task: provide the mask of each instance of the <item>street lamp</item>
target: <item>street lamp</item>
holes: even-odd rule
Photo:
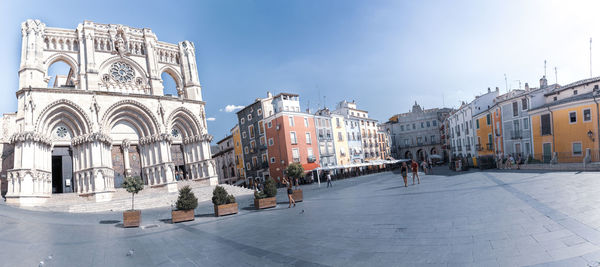
[[[591,142],[595,142],[595,139],[593,137],[593,133],[590,129],[587,133],[588,137],[593,141]]]

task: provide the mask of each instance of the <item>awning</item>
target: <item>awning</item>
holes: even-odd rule
[[[302,164],[302,166],[304,169],[304,171],[310,171],[314,169],[318,168],[321,166],[317,163],[309,163],[305,164]]]

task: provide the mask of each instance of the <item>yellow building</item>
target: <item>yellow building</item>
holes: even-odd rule
[[[495,152],[494,147],[493,126],[492,115],[489,109],[485,111],[474,116],[475,126],[476,140],[476,144],[477,152],[479,156],[488,155],[494,155]]]
[[[345,130],[345,125],[344,116],[336,114],[331,114],[332,119],[332,123],[333,135],[336,153],[337,165],[343,165],[351,163],[350,159],[349,150],[347,139],[347,134]]]
[[[560,163],[581,163],[588,154],[587,150],[589,149],[589,160],[594,162],[600,160],[598,155],[599,145],[598,104],[600,100],[600,96],[593,96],[599,91],[600,77],[575,82],[565,86],[554,88],[543,95],[544,103],[529,111],[531,117],[534,159],[544,162],[549,162],[553,159]]]
[[[237,123],[231,130],[231,131],[233,138],[234,146],[234,150],[236,166],[237,171],[240,179],[246,179],[244,166],[243,151],[241,141],[241,137],[240,133],[239,126]]]

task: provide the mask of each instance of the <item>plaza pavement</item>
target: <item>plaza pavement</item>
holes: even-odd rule
[[[41,260],[45,266],[345,266],[520,266],[527,265],[560,266],[600,266],[600,173],[505,171],[453,173],[436,169],[441,175],[423,175],[420,185],[404,188],[400,176],[390,172],[369,175],[334,182],[333,188],[315,184],[303,187],[305,201],[288,210],[284,190],[279,191],[277,208],[258,211],[252,209],[252,196],[239,197],[240,214],[218,218],[212,216],[212,205],[206,201],[199,205],[195,221],[170,225],[170,211],[167,207],[142,211],[144,228],[122,229],[120,212],[79,214],[33,211],[0,205],[0,266],[38,266]]]

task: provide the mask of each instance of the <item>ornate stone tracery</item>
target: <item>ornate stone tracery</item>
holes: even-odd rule
[[[135,153],[130,156],[148,185],[166,185],[173,190],[175,165],[171,153],[171,145],[181,146],[186,170],[191,178],[216,181],[214,166],[210,157],[210,143],[212,136],[207,133],[202,99],[193,43],[186,41],[175,44],[161,42],[151,30],[112,24],[101,24],[85,21],[73,30],[48,27],[38,20],[28,20],[22,24],[22,44],[18,91],[19,107],[15,116],[2,120],[4,137],[0,138],[14,147],[14,165],[6,174],[10,186],[6,196],[9,203],[36,203],[52,195],[52,159],[58,147],[60,157],[70,158],[72,165],[72,191],[84,195],[95,195],[97,200],[115,190],[115,175],[112,153],[116,146],[123,152],[122,158],[129,160],[127,153]],[[61,60],[71,67],[65,83],[48,89],[48,67]],[[164,71],[174,78],[179,97],[164,96],[161,75]],[[132,166],[125,165],[125,174],[129,176]]]

